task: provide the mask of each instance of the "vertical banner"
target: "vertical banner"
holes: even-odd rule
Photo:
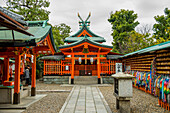
[[[122,72],[122,63],[116,63],[116,73]]]
[[[24,63],[26,63],[26,54],[24,54]]]
[[[31,63],[34,63],[33,59],[34,57],[34,55],[31,55]]]

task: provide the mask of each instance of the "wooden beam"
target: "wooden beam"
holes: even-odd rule
[[[110,52],[99,52],[101,53],[95,52],[84,53],[82,52],[77,52],[73,53],[69,52],[63,52],[64,55],[68,55],[72,54],[77,55],[97,55],[98,54],[102,55],[106,55]]]
[[[94,45],[90,43],[86,42],[84,42],[80,44],[72,47],[64,48],[60,49],[60,51],[67,50],[72,48],[76,48],[81,46],[88,45],[92,46],[92,47],[104,49],[109,51],[109,53],[111,49],[112,51],[112,48],[108,48]]]
[[[52,53],[53,55],[55,51],[52,45],[52,44],[49,34],[48,34],[47,38],[47,42],[50,49]]]
[[[14,57],[16,56],[15,52],[0,52],[0,57],[8,56],[11,57],[11,56]]]
[[[48,46],[37,46],[32,49],[35,49],[33,50],[37,52],[40,51],[49,51],[50,50]]]

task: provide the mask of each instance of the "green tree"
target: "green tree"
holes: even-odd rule
[[[70,26],[67,25],[63,23],[58,25],[53,26],[53,29],[52,30],[55,43],[55,44],[57,47],[64,44],[64,40],[65,38],[71,36],[69,34],[71,33],[71,29]]]
[[[166,7],[164,11],[165,15],[161,15],[161,16],[158,15],[154,17],[157,23],[156,22],[153,26],[154,35],[152,36],[156,39],[157,43],[157,44],[163,42],[170,40],[170,10],[167,8]]]
[[[48,8],[50,4],[51,3],[47,0],[7,0],[6,5],[7,5],[7,9],[8,9],[20,15],[24,16],[26,21],[27,21],[30,20],[28,21],[43,20],[47,20],[49,17],[50,11],[47,11],[46,8]]]
[[[126,47],[124,51],[125,51],[125,53],[133,52],[147,47],[150,46],[151,46],[155,43],[153,43],[153,38],[148,36],[151,34],[145,33],[147,34],[142,34],[135,31],[132,31],[130,32],[128,37],[125,38],[127,38]]]
[[[136,13],[135,15],[133,10],[127,10],[121,9],[120,11],[116,11],[114,14],[113,11],[110,15],[110,18],[107,20],[111,23],[113,32],[111,35],[113,36],[113,41],[112,43],[113,47],[113,51],[116,52],[122,53],[126,53],[126,49],[127,41],[131,31],[134,31],[135,27],[140,23],[138,21],[134,21],[137,19],[137,15]]]

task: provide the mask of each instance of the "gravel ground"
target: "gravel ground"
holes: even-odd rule
[[[168,113],[170,112],[161,107],[156,106],[157,103],[158,105],[158,98],[144,92],[135,88],[133,88],[133,98],[131,100],[131,105],[132,113]],[[113,94],[113,86],[111,87],[99,87],[100,90],[105,98],[105,99],[109,105],[110,109],[111,107],[112,112],[117,112],[117,110],[115,108],[115,103],[116,99]]]
[[[53,93],[49,92],[41,92],[41,94],[47,94],[47,96],[35,103],[31,105],[28,109],[23,112],[24,113],[59,113],[60,110],[65,102],[66,99],[69,94],[69,92],[62,92],[58,93],[54,92]],[[55,84],[45,84],[41,82],[38,81],[36,86],[37,90],[72,90],[72,87],[65,87]],[[37,92],[37,94],[40,94],[40,92]]]

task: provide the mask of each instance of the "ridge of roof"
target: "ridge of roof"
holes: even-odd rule
[[[48,20],[41,20],[39,21],[25,21],[27,22],[29,27],[38,26],[40,26],[44,28],[46,25],[47,27],[47,24]]]

